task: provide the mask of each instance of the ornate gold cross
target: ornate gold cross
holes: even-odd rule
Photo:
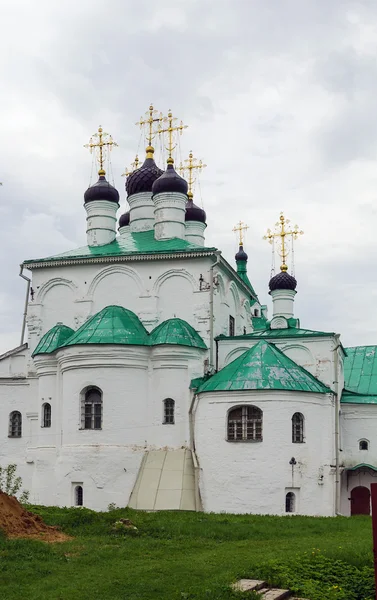
[[[242,246],[243,246],[243,240],[244,242],[243,236],[243,232],[247,230],[250,227],[241,221],[239,221],[239,223],[234,227],[232,231],[235,232],[239,232],[239,245]]]
[[[91,153],[97,149],[97,159],[99,163],[99,168],[98,175],[105,175],[104,164],[105,158],[105,154],[106,150],[111,151],[113,146],[118,146],[117,142],[114,142],[111,135],[103,131],[102,127],[100,125],[97,131],[90,139],[88,144],[84,145],[85,148],[89,148],[90,152]],[[99,141],[94,141],[93,137],[94,138]]]
[[[178,119],[173,117],[171,110],[168,111],[168,116],[163,118],[163,122],[167,125],[165,129],[159,125],[157,130],[159,134],[167,133],[167,144],[165,147],[169,154],[167,161],[168,164],[174,164],[174,161],[172,157],[172,153],[175,148],[178,145],[173,143],[173,136],[174,132],[178,132],[181,134],[184,129],[188,127],[186,124],[185,126],[181,120],[180,125],[174,125],[174,122]]]
[[[140,161],[137,154],[136,154],[134,162],[131,163],[131,171],[126,168],[125,172],[120,176],[125,176],[127,177],[132,174],[135,170],[137,170],[140,163]]]
[[[145,126],[146,134],[145,136],[149,147],[152,145],[152,141],[158,131],[159,124],[164,120],[162,113],[155,110],[152,104],[150,104],[149,109],[145,114],[145,118],[141,117],[139,121],[135,124],[139,126],[141,130]],[[154,123],[158,123],[157,128],[154,128]]]
[[[193,198],[193,185],[195,181],[194,171],[197,170],[199,174],[201,170],[207,166],[200,160],[193,157],[192,151],[189,152],[189,158],[184,160],[185,165],[181,163],[177,170],[184,176],[186,171],[188,174],[188,198],[191,199]]]
[[[298,228],[297,224],[293,228],[285,228],[291,222],[283,216],[281,212],[279,220],[275,225],[275,232],[273,232],[268,228],[267,233],[262,239],[268,240],[270,244],[274,244],[275,238],[280,238],[280,248],[278,248],[279,255],[281,256],[282,263],[279,270],[286,272],[288,269],[286,262],[287,256],[289,252],[286,245],[286,236],[292,236],[291,240],[296,240],[298,236],[303,234],[304,232]]]

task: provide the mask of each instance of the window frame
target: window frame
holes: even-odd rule
[[[235,318],[231,315],[229,315],[228,326],[228,330],[229,336],[235,336]]]
[[[292,439],[292,443],[305,443],[305,419],[304,415],[300,412],[295,412],[292,416],[291,420],[291,424],[292,428],[291,431]],[[299,419],[297,423],[294,422],[295,417]]]
[[[263,413],[262,409],[255,405],[249,404],[245,404],[232,407],[227,411],[226,426],[226,441],[233,443],[258,443],[263,442]],[[241,418],[231,418],[232,413],[241,409]],[[250,415],[249,411],[253,411],[260,416],[250,416]],[[240,431],[241,435],[239,437],[238,435]],[[233,431],[231,434],[231,427]]]
[[[8,437],[11,438],[21,438],[22,436],[22,415],[20,411],[16,410],[14,410],[9,414],[8,433]],[[16,417],[18,418],[19,416],[19,423],[15,424],[13,421]]]
[[[48,402],[44,402],[42,406],[42,420],[41,427],[44,428],[49,428],[51,427],[52,417],[52,411],[51,404]],[[49,415],[46,416],[46,410],[49,410]],[[48,423],[50,424],[45,424]]]
[[[370,441],[364,438],[359,440],[359,451],[369,451],[369,447]],[[364,448],[360,447],[365,444],[367,446]]]
[[[81,392],[80,399],[80,421],[81,425],[79,429],[89,431],[98,431],[103,429],[103,392],[98,386],[92,385],[87,387]],[[98,395],[100,401],[93,399],[89,401],[89,395],[94,392]],[[90,427],[86,426],[90,422]]]
[[[84,506],[83,499],[84,501],[84,496],[83,485],[81,484],[77,484],[74,488],[74,506],[80,507]],[[81,502],[78,501],[81,500]]]
[[[285,513],[288,514],[294,514],[296,511],[296,495],[294,492],[290,491],[286,493],[285,498]],[[290,506],[291,510],[287,510],[288,501],[290,502]]]
[[[174,425],[175,423],[175,400],[169,397],[170,398],[165,398],[163,401],[163,424],[168,425]],[[169,406],[167,404],[169,403],[173,403]]]

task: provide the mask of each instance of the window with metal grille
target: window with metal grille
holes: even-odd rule
[[[87,429],[102,429],[102,392],[97,388],[88,388],[85,392],[82,397],[81,415],[82,421],[82,428]]]
[[[367,440],[360,440],[359,445],[359,450],[368,450],[369,448],[369,444]]]
[[[44,403],[42,409],[42,419],[43,427],[51,427],[51,405],[48,403]]]
[[[22,436],[22,416],[20,412],[18,411],[14,411],[10,413],[9,422],[9,437],[12,437],[17,438]]]
[[[304,443],[304,416],[300,413],[295,413],[292,417],[292,442],[295,443]]]
[[[163,401],[164,405],[164,419],[163,423],[166,424],[174,424],[175,420],[175,402],[172,398],[168,398]]]
[[[75,505],[78,506],[83,506],[83,487],[80,485],[79,485],[75,487]]]
[[[289,492],[286,494],[285,507],[285,512],[287,513],[291,513],[295,512],[295,495],[293,492]]]
[[[234,317],[230,315],[229,318],[229,336],[234,336],[235,334],[235,321]]]
[[[263,414],[262,410],[254,406],[243,406],[232,409],[228,414],[227,435],[228,441],[262,441],[262,430]]]

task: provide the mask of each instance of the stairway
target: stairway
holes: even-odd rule
[[[248,579],[242,579],[233,584],[232,589],[239,591],[256,591],[260,593],[262,600],[283,600],[287,599],[294,600],[304,600],[306,599],[293,598],[290,591],[281,589],[268,587],[267,583],[265,581]]]

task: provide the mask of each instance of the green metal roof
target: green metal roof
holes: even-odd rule
[[[252,317],[252,322],[253,328],[256,332],[256,330],[260,331],[261,330],[266,330],[267,320],[265,317],[261,316],[262,317]]]
[[[133,345],[148,345],[148,333],[135,313],[120,306],[108,306],[93,316],[81,326],[62,347],[84,344],[110,344]]]
[[[48,354],[53,352],[65,342],[75,333],[73,329],[67,326],[62,323],[58,323],[54,327],[49,330],[40,340],[32,355],[33,356],[40,354]]]
[[[258,330],[248,334],[230,337],[230,336],[221,335],[216,338],[217,340],[224,339],[261,339],[265,338],[272,339],[284,338],[315,337],[325,337],[334,336],[336,333],[323,332],[292,327],[285,329],[270,329]]]
[[[344,386],[346,390],[367,396],[377,395],[377,346],[358,346],[356,347],[346,348],[347,356],[344,361],[344,375],[345,381]]]
[[[198,393],[211,391],[262,390],[270,389],[277,390],[324,393],[331,393],[330,389],[323,384],[307,371],[285,355],[273,345],[264,340],[259,342],[213,376],[199,388]]]
[[[178,253],[213,253],[217,248],[205,248],[191,243],[185,240],[177,238],[159,241],[154,239],[154,230],[135,233],[128,232],[116,238],[112,243],[101,246],[90,247],[86,246],[57,255],[39,259],[33,259],[24,261],[24,265],[34,265],[62,261],[67,260],[71,261],[74,260],[107,257],[129,256],[141,254]]]
[[[377,467],[366,463],[361,463],[353,467],[346,467],[346,470],[349,471],[354,471],[360,469],[367,468],[372,470],[377,471]]]
[[[366,395],[354,393],[344,389],[341,398],[341,404],[377,404],[377,395]]]
[[[201,337],[189,323],[179,318],[173,318],[163,322],[159,325],[150,333],[149,340],[150,345],[170,344],[187,346],[205,349],[208,348]]]
[[[247,272],[247,262],[244,260],[238,260],[237,263],[237,273],[242,280],[248,287],[251,291],[253,296],[257,297],[254,289],[248,277]]]

